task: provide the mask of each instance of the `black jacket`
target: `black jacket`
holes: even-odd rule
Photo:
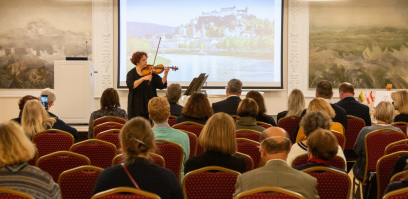
[[[222,112],[226,113],[230,115],[237,115],[237,110],[238,106],[241,101],[241,98],[237,96],[230,96],[226,99],[212,104],[212,107],[214,111],[214,113]]]
[[[336,103],[335,104],[339,106],[345,110],[347,115],[351,115],[357,117],[358,117],[364,120],[366,124],[366,126],[371,126],[371,118],[369,112],[369,107],[365,105],[360,103],[353,97],[346,97]]]

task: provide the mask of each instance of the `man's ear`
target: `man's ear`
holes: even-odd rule
[[[317,92],[315,92],[315,96],[317,99],[318,95]]]
[[[333,97],[333,92],[332,90],[331,97]]]
[[[228,96],[229,92],[228,88],[226,88],[226,89],[226,93]]]

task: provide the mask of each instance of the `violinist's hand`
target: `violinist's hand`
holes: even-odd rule
[[[148,75],[146,76],[145,76],[141,79],[151,81],[152,77],[152,75]]]
[[[170,67],[168,66],[164,68],[164,74],[167,75],[170,69]]]

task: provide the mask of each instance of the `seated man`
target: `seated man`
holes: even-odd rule
[[[166,96],[170,104],[170,114],[174,116],[181,116],[181,113],[183,106],[179,105],[178,102],[181,97],[181,92],[182,90],[180,84],[171,84],[167,87],[166,92]]]
[[[156,139],[162,139],[180,144],[183,149],[184,153],[182,166],[181,171],[181,180],[184,176],[184,165],[188,158],[190,154],[190,147],[189,138],[187,134],[181,131],[175,129],[169,126],[168,121],[170,114],[170,107],[169,103],[166,98],[162,97],[154,97],[149,101],[148,105],[149,117],[153,120],[154,124],[153,131]]]
[[[237,109],[241,100],[240,96],[242,91],[242,83],[240,80],[236,79],[231,79],[228,83],[226,90],[227,99],[211,104],[214,111],[214,114],[219,112],[223,112],[228,114],[231,115],[237,115]]]
[[[236,197],[241,192],[265,186],[274,186],[290,190],[298,193],[309,199],[318,199],[319,197],[316,189],[317,183],[316,178],[292,168],[286,163],[286,159],[292,145],[286,131],[278,127],[270,127],[263,132],[260,138],[261,143],[260,147],[261,157],[265,164],[265,166],[259,168],[245,173],[238,176],[236,184],[236,190],[232,197]]]

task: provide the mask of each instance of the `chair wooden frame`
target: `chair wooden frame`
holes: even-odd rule
[[[116,133],[116,131],[119,137],[119,135],[120,129],[110,129],[105,131],[104,131],[97,134],[97,136],[93,139],[96,139],[106,141],[106,140],[101,139],[98,137],[103,136],[103,134],[109,133],[113,132],[111,133]],[[115,145],[117,148],[118,150],[120,147],[119,145],[119,147]]]
[[[399,172],[393,175],[390,180],[389,184],[391,184],[391,183],[399,181],[399,180],[396,179],[403,178],[407,173],[407,171],[402,171],[400,172]]]
[[[119,125],[123,127],[124,124],[119,123],[115,122],[106,122],[104,123],[103,123],[93,127],[93,132],[92,130],[93,136],[93,138],[96,138],[95,131],[96,128],[104,125],[111,124]],[[97,134],[104,132],[104,131],[100,132]],[[118,128],[114,128],[112,129],[116,129]],[[110,130],[109,128],[108,130]],[[106,129],[105,131],[107,131]]]
[[[237,156],[245,158],[245,163],[246,161],[246,160],[250,160],[251,163],[250,170],[253,170],[254,168],[254,162],[252,158],[253,157],[251,157],[248,155],[237,151],[235,154]],[[248,169],[247,171],[249,171]]]
[[[393,196],[394,196],[404,193],[408,192],[408,187],[406,188],[400,189],[393,191],[392,191],[388,193],[383,196],[383,199],[387,199]]]
[[[189,177],[195,174],[207,171],[211,171],[213,170],[225,172],[237,175],[237,176],[241,174],[240,173],[236,171],[228,169],[223,167],[215,166],[209,166],[188,172],[184,177],[182,183],[182,187],[183,191],[184,199],[189,199],[187,198],[186,185],[186,181],[188,178]]]
[[[154,141],[156,144],[157,146],[157,143],[165,143],[170,144],[168,143],[175,145],[180,148],[182,152],[179,168],[180,168],[178,172],[177,171],[178,175],[178,177],[176,173],[176,176],[180,183],[181,181],[181,176],[180,178],[181,172],[181,171],[183,163],[184,151],[181,145],[177,143],[162,139],[155,139]],[[164,160],[166,161],[165,158]],[[158,155],[160,155],[159,153]]]
[[[127,123],[126,122],[126,120],[122,118],[114,116],[105,116],[98,118],[93,121],[92,125],[92,129],[96,126],[100,124],[106,123],[104,122],[97,124],[95,123],[97,123],[101,120],[107,119],[110,118],[118,120],[122,120],[124,122],[123,124]],[[113,122],[111,121],[106,121],[109,122]],[[116,123],[118,123],[117,121]]]
[[[245,141],[250,143],[254,145],[258,145],[256,146],[260,147],[260,143],[246,138],[236,138],[237,144],[239,140],[240,141]],[[257,168],[261,167],[259,166],[263,164],[262,159],[261,157]],[[255,167],[255,160],[254,162],[254,169]],[[253,159],[251,156],[250,157]]]
[[[390,145],[387,145],[384,151],[384,155],[387,155],[388,153],[389,148],[394,145],[405,143],[408,144],[408,139],[404,139],[404,140],[397,141],[389,144]]]
[[[124,192],[137,194],[152,198],[153,199],[159,199],[161,198],[157,195],[153,193],[141,190],[135,188],[125,187],[116,187],[118,188],[113,188],[96,194],[90,199],[96,199],[107,196],[112,194]]]
[[[339,143],[339,145],[342,149],[344,152],[345,146],[347,141],[345,135],[337,131],[333,130],[331,130],[332,133],[337,135],[336,137],[337,139],[337,136],[339,136],[343,137],[344,141],[343,145],[340,145]]]
[[[256,122],[258,126],[264,127],[265,129],[271,127],[273,127],[273,125],[263,122],[259,121]]]
[[[193,149],[190,146],[190,157],[193,157],[196,156],[197,151],[199,143],[198,145],[198,139],[197,135],[191,132],[184,130],[180,129],[176,129],[183,132],[189,135],[190,136],[191,136],[195,137],[196,141],[196,143]],[[191,155],[192,152],[192,156]]]
[[[23,197],[29,199],[35,199],[34,197],[27,193],[19,191],[4,187],[0,187],[0,192],[5,193],[11,194],[16,196]]]
[[[238,133],[254,133],[259,135],[260,136],[261,136],[261,132],[255,130],[249,129],[240,129],[235,131],[236,135]],[[257,142],[260,140],[252,140]],[[241,137],[236,137],[239,138],[243,138]],[[246,139],[248,139],[247,137]]]
[[[305,199],[301,194],[285,189],[279,187],[271,186],[263,186],[265,187],[261,187],[246,191],[243,192],[237,195],[234,199],[240,199],[243,197],[258,193],[263,192],[271,192],[282,193],[290,196],[295,197],[299,199]]]
[[[49,154],[43,156],[38,159],[37,159],[35,167],[36,166],[37,168],[40,161],[41,160],[47,158],[51,156],[64,155],[69,155],[76,156],[82,158],[86,158],[87,160],[88,165],[91,165],[90,159],[84,155],[69,151],[59,151]]]

